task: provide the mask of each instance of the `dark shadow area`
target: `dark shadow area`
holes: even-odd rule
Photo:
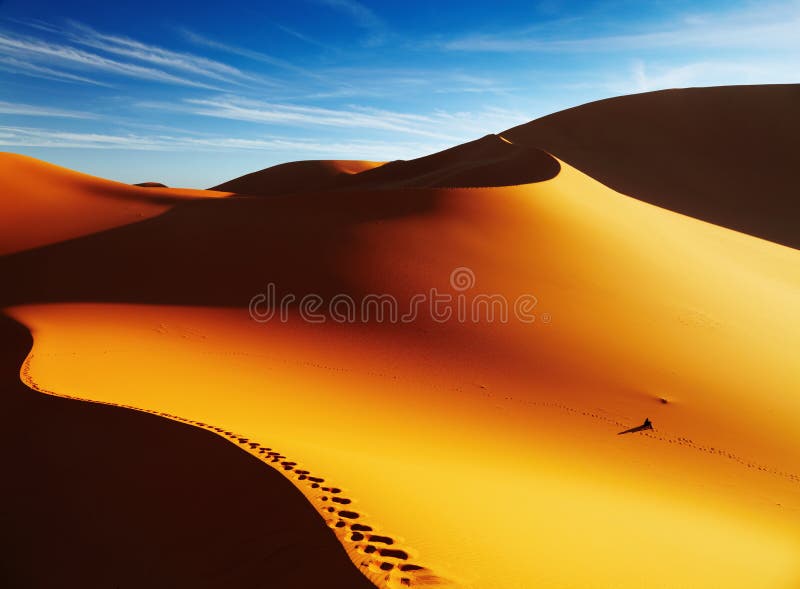
[[[436,208],[439,196],[435,190],[398,193],[388,191],[379,193],[345,192],[332,199],[323,193],[287,197],[210,199],[183,203],[163,215],[134,224],[6,256],[0,258],[0,274],[6,287],[0,290],[0,307],[17,304],[72,301],[112,303],[116,302],[244,307],[271,282],[277,285],[277,295],[316,293],[328,299],[339,292],[354,294],[342,278],[348,274],[342,265],[343,253],[354,247],[353,228],[393,217],[420,215]]]
[[[349,177],[346,184],[347,188],[362,189],[412,188],[453,188],[509,186],[539,182],[551,179],[558,175],[560,168],[558,161],[547,153],[538,148],[511,144],[496,135],[488,135],[482,138],[427,156],[407,161],[399,160]]]
[[[542,148],[613,189],[641,200],[706,221],[795,248],[800,248],[800,200],[797,189],[800,154],[797,143],[800,132],[800,85],[760,85],[668,90],[602,100],[556,113],[506,131],[502,135],[515,143]]]
[[[364,166],[361,162],[348,160],[304,160],[284,163],[250,173],[210,188],[212,190],[262,196],[273,196],[334,189],[344,187],[350,174],[343,172],[341,168],[358,169]]]
[[[618,433],[617,435],[621,435],[625,434],[632,433],[649,430],[653,430],[654,429],[651,421],[647,417],[643,424],[623,431]]]
[[[306,589],[314,587],[364,589],[374,586],[356,570],[333,534],[299,491],[283,476],[209,432],[150,415],[114,407],[52,397],[28,389],[19,379],[19,368],[33,341],[27,329],[0,313],[0,405],[3,417],[0,439],[3,482],[0,486],[0,586],[18,589],[50,589],[56,587],[107,588],[257,588]]]

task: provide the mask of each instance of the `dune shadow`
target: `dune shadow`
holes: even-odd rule
[[[539,148],[513,143],[500,136],[491,134],[479,139],[426,156],[410,160],[396,160],[380,165],[367,165],[363,162],[339,162],[320,160],[289,162],[258,171],[215,186],[214,190],[228,191],[246,195],[271,196],[302,193],[312,191],[326,191],[330,192],[364,190],[378,191],[383,190],[421,188],[471,188],[513,186],[549,180],[557,176],[561,168],[557,159]],[[340,172],[336,163],[364,169],[355,173]]]
[[[345,184],[347,188],[368,189],[407,188],[467,188],[511,186],[545,181],[557,176],[561,168],[558,160],[546,152],[535,147],[514,144],[497,135],[488,135],[482,138],[427,156],[407,161],[399,160],[350,176]]]
[[[625,434],[634,433],[642,431],[652,430],[654,429],[651,421],[647,417],[643,424],[620,432],[616,435],[621,435]]]
[[[637,199],[705,221],[795,248],[800,248],[800,232],[797,224],[800,208],[796,187],[800,157],[796,146],[800,125],[797,108],[800,97],[800,84],[750,85],[673,89],[610,98],[561,111],[505,131],[502,135],[517,143],[542,148],[609,187]]]
[[[333,199],[323,193],[265,199],[237,197],[183,202],[160,216],[106,231],[0,257],[0,271],[5,287],[0,290],[0,307],[31,303],[73,302],[129,303],[245,307],[253,295],[263,292],[267,283],[277,284],[278,295],[315,293],[328,298],[340,292],[355,294],[345,280],[344,252],[354,244],[354,232],[362,225],[397,217],[423,215],[436,209],[441,195],[435,191],[417,191],[396,194],[390,191],[380,193],[346,192]]]

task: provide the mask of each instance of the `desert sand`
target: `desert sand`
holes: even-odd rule
[[[224,438],[239,448],[241,468],[270,467],[283,475],[265,494],[293,485],[331,530],[352,562],[377,587],[431,586],[499,589],[525,587],[795,587],[800,581],[800,448],[797,435],[800,332],[800,251],[733,230],[719,219],[679,214],[692,195],[672,187],[674,200],[651,205],[652,193],[625,195],[605,185],[550,146],[534,144],[521,127],[413,161],[380,165],[307,162],[274,167],[216,187],[228,198],[191,198],[127,225],[109,212],[103,232],[81,224],[72,239],[45,236],[34,250],[21,243],[0,259],[0,275],[13,287],[0,292],[0,308],[31,331],[34,347],[20,367],[23,345],[14,362],[29,389],[71,400],[30,397],[88,413],[74,419],[105,420],[99,411],[191,432],[226,460]],[[433,289],[470,302],[478,295],[535,296],[534,321],[457,321],[457,315],[443,322],[423,313],[407,324],[376,320],[309,322],[290,304],[286,321],[254,322],[247,305],[272,283],[277,295],[317,293],[324,302],[343,292],[358,301],[370,294],[391,294],[406,310],[415,295]],[[784,108],[785,87],[760,90],[765,112]],[[722,164],[687,171],[710,187],[721,181]],[[658,148],[666,154],[679,149],[678,135],[663,131]],[[294,175],[312,179],[298,191],[291,188]],[[335,537],[323,530],[308,534],[320,543]],[[58,182],[42,163],[40,182]],[[654,428],[617,435],[641,425],[647,417]],[[705,110],[694,124],[715,125]],[[581,108],[553,116],[582,117]],[[187,489],[198,483],[173,473]],[[77,399],[123,407],[86,406]],[[722,89],[708,89],[710,104]],[[785,221],[775,217],[776,236]]]

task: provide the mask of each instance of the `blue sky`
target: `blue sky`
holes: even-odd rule
[[[800,2],[609,1],[570,2],[562,0],[473,2],[454,1],[286,0],[230,0],[218,3],[122,1],[0,0],[0,149],[25,154],[90,173],[127,182],[154,180],[177,186],[205,187],[283,161],[321,158],[386,160],[416,157],[582,103],[611,96],[671,87],[798,82],[800,67]]]

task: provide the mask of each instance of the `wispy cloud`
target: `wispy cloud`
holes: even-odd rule
[[[359,141],[324,141],[317,139],[302,139],[279,137],[255,138],[221,137],[202,137],[158,135],[153,136],[130,134],[108,134],[64,132],[51,129],[31,127],[0,126],[0,145],[11,147],[33,147],[99,149],[143,151],[219,152],[236,151],[257,151],[311,155],[330,158],[339,157],[356,157],[381,160],[414,158],[441,149],[444,145],[436,143]]]
[[[0,145],[19,147],[48,147],[106,149],[155,150],[162,150],[175,143],[156,138],[149,138],[132,135],[115,135],[96,133],[83,133],[67,132],[51,129],[24,127],[0,126]]]
[[[386,26],[382,19],[377,16],[372,10],[357,0],[316,0],[321,4],[326,5],[343,13],[349,16],[357,26],[365,30],[368,34],[366,41],[367,45],[378,45],[384,41],[386,34]]]
[[[0,56],[0,70],[16,74],[22,74],[33,77],[63,82],[87,84],[104,87],[112,87],[112,85],[98,80],[68,72],[62,71],[9,56]]]
[[[99,117],[95,114],[87,112],[59,109],[20,103],[15,103],[0,101],[0,114],[8,114],[30,116],[87,119],[94,119]]]
[[[258,51],[221,42],[181,27],[180,32],[188,41],[197,45],[214,49],[263,63],[292,72],[314,77],[321,77],[313,72],[304,68],[295,65],[283,59]]]
[[[661,89],[686,87],[700,85],[756,84],[775,83],[794,83],[798,81],[797,66],[782,60],[773,61],[759,60],[749,62],[717,60],[696,61],[678,65],[667,65],[636,60],[632,68],[632,75],[635,91],[641,92]]]
[[[629,34],[580,37],[567,37],[539,28],[514,32],[505,31],[501,34],[471,34],[433,43],[442,49],[453,51],[484,52],[599,52],[644,51],[656,49],[734,49],[738,48],[781,49],[800,49],[800,4],[795,1],[768,6],[760,6],[756,9],[747,8],[711,16],[691,15]]]
[[[151,64],[163,68],[176,70],[204,78],[208,78],[231,84],[241,84],[245,81],[256,81],[257,77],[224,63],[188,53],[183,53],[144,43],[122,36],[101,33],[81,23],[71,22],[66,37],[73,43],[116,55]]]
[[[447,139],[454,139],[436,129],[435,121],[423,115],[401,113],[360,108],[334,109],[257,101],[234,96],[220,96],[222,97],[199,99],[186,99],[185,102],[193,114],[229,119],[272,124],[318,126],[349,128],[362,128],[398,132],[407,134]]]
[[[38,67],[43,60],[51,70],[54,63],[84,70],[98,70],[117,75],[152,81],[216,90],[221,89],[207,83],[183,77],[158,69],[115,60],[67,45],[47,42],[35,39],[0,32],[0,48],[5,54]]]
[[[355,105],[345,108],[337,109],[265,102],[226,95],[216,97],[185,99],[182,104],[151,102],[137,103],[140,107],[166,110],[189,114],[273,125],[301,127],[331,127],[388,131],[399,136],[425,137],[452,144],[502,130],[526,122],[530,118],[527,114],[490,106],[478,111],[449,112],[442,110],[436,110],[428,114],[406,113]]]
[[[278,29],[291,36],[311,45],[327,50],[335,50],[335,48],[299,31],[284,25],[276,25]]]

